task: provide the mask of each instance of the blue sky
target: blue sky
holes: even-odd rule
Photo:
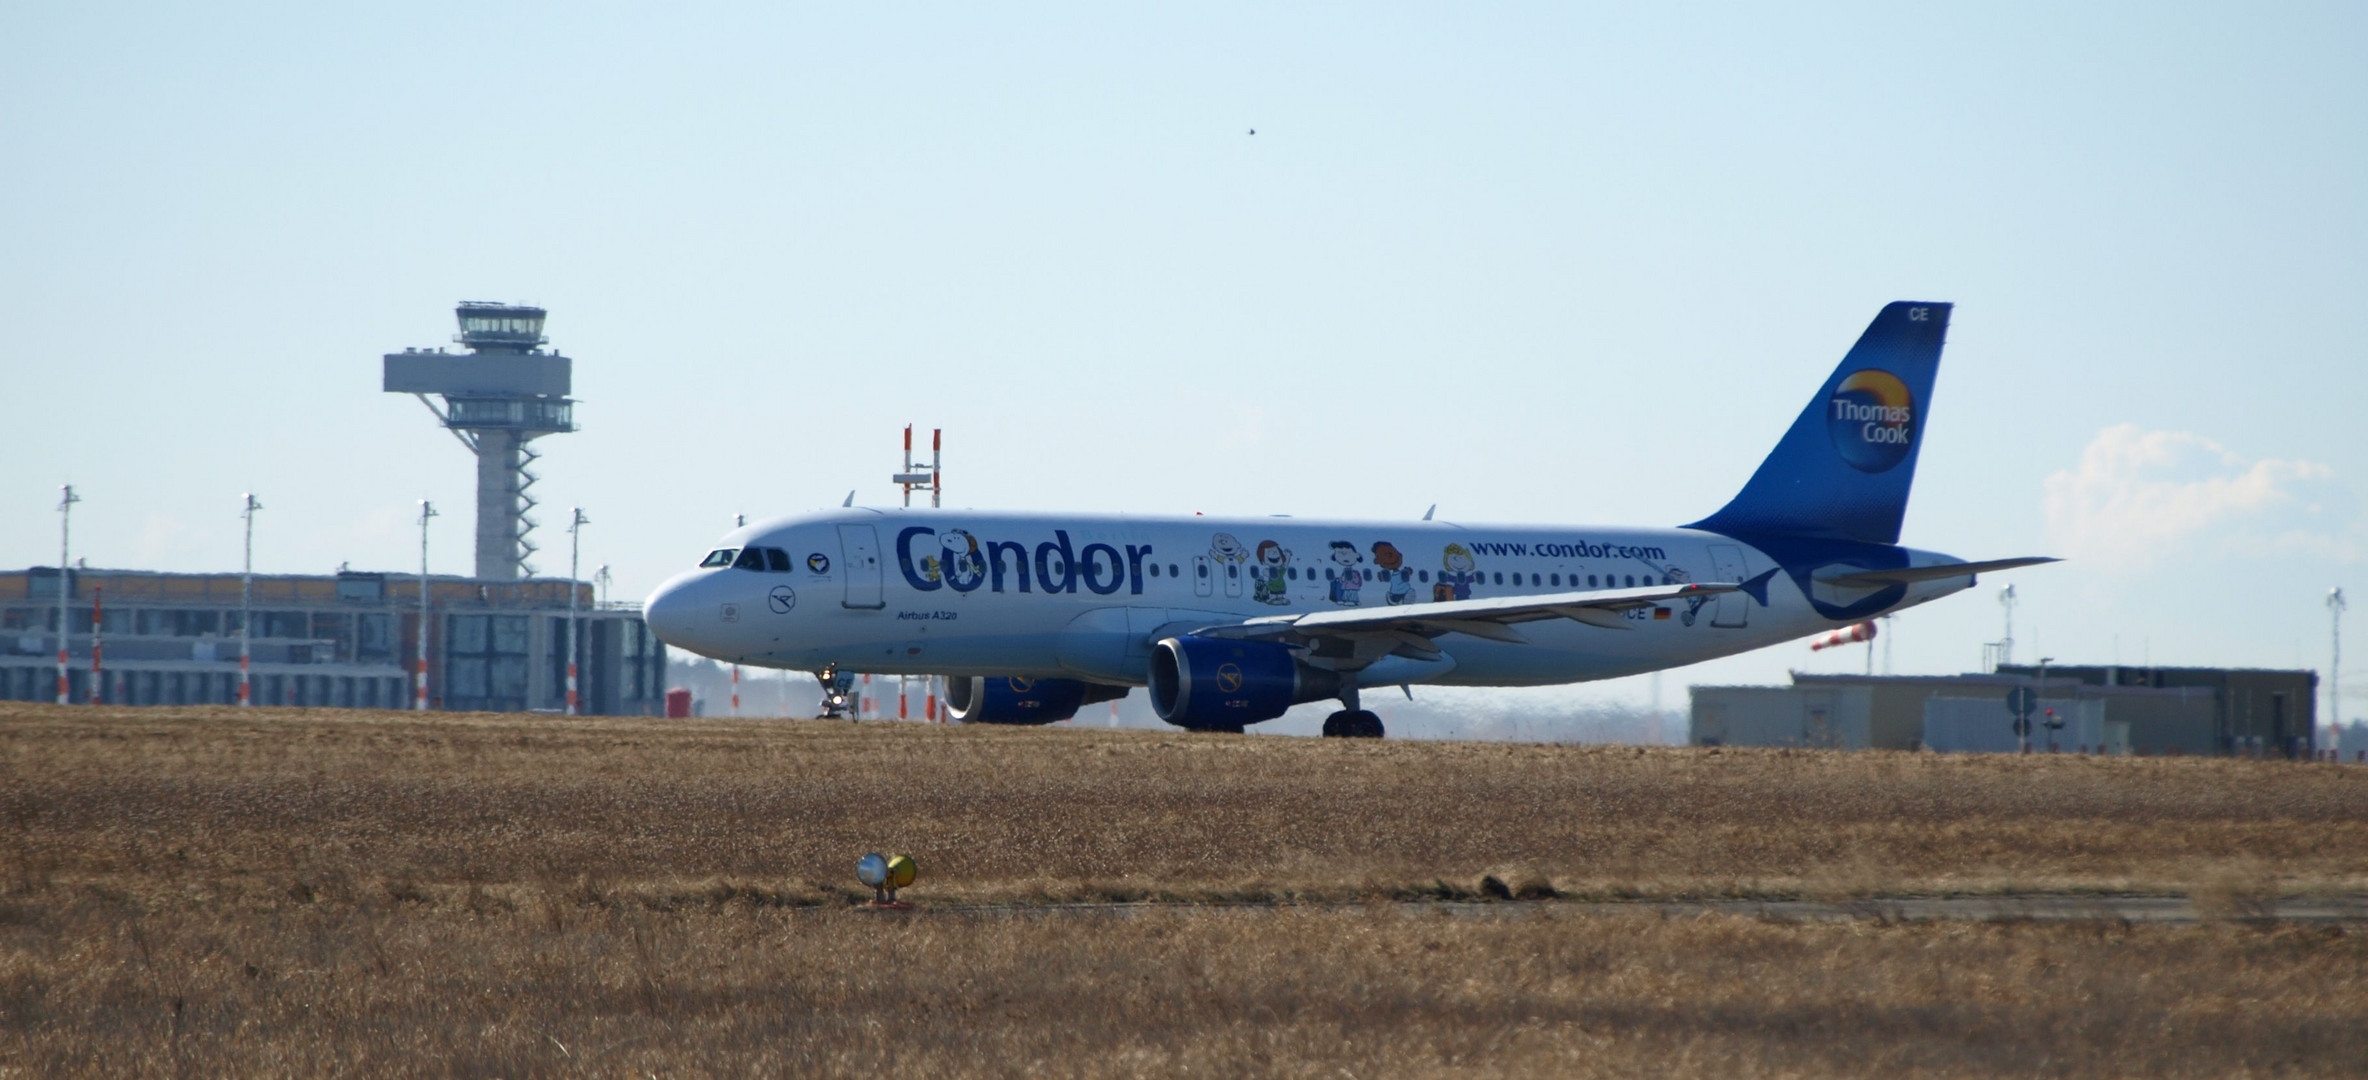
[[[416,565],[415,500],[443,506],[435,569],[467,569],[468,459],[412,400],[376,391],[380,353],[447,342],[457,299],[539,302],[576,369],[581,433],[543,440],[543,571],[564,574],[564,508],[587,509],[586,557],[635,597],[703,551],[732,518],[889,499],[902,424],[946,427],[952,505],[1413,517],[1434,502],[1450,520],[1676,524],[1714,509],[1742,482],[1882,302],[1913,297],[1958,303],[1905,538],[1972,559],[2049,552],[2072,562],[2017,574],[2022,645],[2066,660],[2325,666],[2327,588],[2364,580],[2361,297],[2368,296],[2368,10],[2353,4],[1700,7],[1605,11],[1558,5],[872,7],[407,5],[373,11],[232,2],[224,5],[13,5],[0,14],[0,384],[10,427],[0,477],[0,566],[55,560],[57,484],[77,484],[76,551],[98,566],[235,569],[240,492],[260,493],[259,567],[289,573]],[[1896,622],[1899,671],[1970,669],[2000,623],[1993,583]],[[1763,680],[1857,663],[1788,646],[1671,675],[1669,685]],[[1539,708],[1646,696],[1633,681],[1514,697]]]

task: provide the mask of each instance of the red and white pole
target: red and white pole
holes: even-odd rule
[[[899,698],[898,719],[901,721],[909,719],[908,706],[909,694],[907,677],[899,675]]]
[[[932,508],[941,506],[943,493],[941,464],[942,430],[933,428],[932,447]]]
[[[99,706],[103,701],[103,644],[102,640],[103,622],[103,586],[94,586],[91,681],[86,703]]]
[[[937,700],[936,680],[934,676],[925,678],[925,702],[924,717],[926,721],[935,722],[939,720]]]
[[[67,706],[70,702],[69,649],[71,584],[72,568],[70,557],[70,509],[79,499],[74,492],[71,484],[62,485],[61,516],[61,536],[60,587],[57,617],[58,645],[57,680],[57,704]]]
[[[730,698],[731,716],[738,717],[740,710],[740,695],[739,691],[740,675],[740,666],[735,664],[731,666],[731,691]]]

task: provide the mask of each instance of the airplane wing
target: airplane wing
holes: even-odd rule
[[[1986,561],[1883,570],[1864,571],[1819,578],[1824,583],[1851,588],[1870,588],[1973,575],[1994,571],[2062,561],[2053,557],[2020,557]]]
[[[1623,612],[1662,603],[1738,591],[1764,593],[1767,575],[1746,584],[1697,583],[1427,603],[1258,617],[1194,630],[1199,637],[1275,640],[1311,645],[1315,656],[1369,660],[1392,654],[1430,661],[1442,655],[1432,639],[1454,632],[1517,645],[1528,641],[1513,624],[1561,618],[1609,629],[1631,629]]]

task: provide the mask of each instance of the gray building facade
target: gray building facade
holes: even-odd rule
[[[241,575],[77,569],[66,576],[61,620],[60,570],[43,567],[0,574],[0,700],[56,701],[59,624],[65,625],[70,701],[127,704],[236,704],[241,628],[252,613],[250,688],[255,705],[411,709],[420,616],[420,578],[413,574],[255,575],[251,602],[242,602]],[[663,715],[665,648],[642,622],[636,605],[598,604],[588,585],[549,580],[499,581],[430,576],[427,608],[430,708],[514,712],[565,710],[569,589],[576,589],[580,712],[591,715]],[[93,628],[102,647],[99,674],[93,679]]]

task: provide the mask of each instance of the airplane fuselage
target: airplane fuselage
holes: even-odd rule
[[[1562,620],[1521,624],[1518,643],[1452,633],[1437,640],[1453,664],[1409,681],[1468,686],[1530,686],[1613,678],[1739,653],[1920,604],[1971,586],[1973,575],[1874,588],[1836,589],[1817,580],[1834,572],[1952,564],[1954,559],[1890,545],[1774,541],[1770,548],[1704,530],[1253,518],[1104,516],[853,508],[745,525],[719,540],[715,564],[680,573],[654,595],[649,616],[664,640],[699,653],[747,665],[816,671],[827,667],[884,674],[1018,676],[1144,685],[1152,643],[1167,636],[1263,616],[1385,608],[1414,612],[1433,602],[1591,592],[1651,585],[1765,582],[1756,592],[1729,591],[1624,611],[1612,626]]]

